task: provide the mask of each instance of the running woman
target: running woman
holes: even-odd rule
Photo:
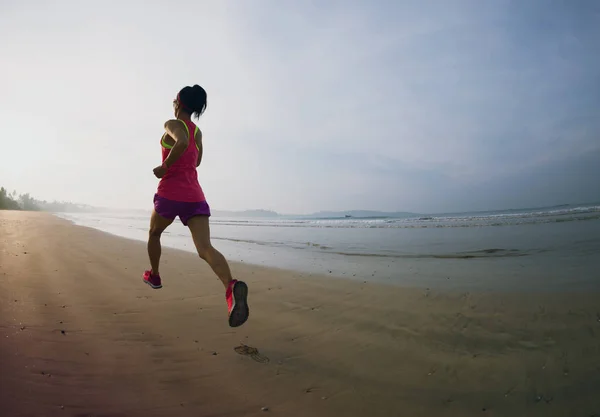
[[[207,93],[200,85],[183,87],[173,102],[175,118],[167,121],[164,126],[165,130],[161,140],[162,156],[162,164],[154,169],[154,175],[160,179],[157,191],[154,196],[154,209],[152,213],[147,247],[151,268],[143,273],[143,281],[156,290],[162,287],[159,266],[161,254],[161,233],[178,217],[190,230],[199,256],[206,261],[225,286],[230,327],[238,327],[245,323],[249,315],[249,308],[247,302],[248,287],[244,282],[233,279],[226,258],[211,245],[209,223],[210,209],[198,180],[197,170],[202,158],[202,132],[191,120],[192,114],[197,120],[204,112],[207,105]]]

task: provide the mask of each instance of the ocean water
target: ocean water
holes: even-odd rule
[[[313,219],[297,217],[257,218],[231,218],[212,216],[211,233],[213,243],[229,260],[301,271],[310,274],[329,274],[356,280],[422,287],[483,290],[533,291],[583,291],[600,289],[600,204],[568,205],[539,209],[431,215],[408,218],[331,218]],[[60,217],[119,236],[143,241],[147,239],[150,212],[131,212],[79,213],[56,213]],[[163,245],[194,252],[194,247],[188,229],[177,220],[163,235]]]

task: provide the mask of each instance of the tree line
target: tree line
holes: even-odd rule
[[[17,191],[10,192],[3,187],[0,187],[0,210],[13,210],[36,211],[65,212],[71,212],[94,211],[93,207],[69,202],[61,202],[57,201],[49,202],[45,200],[38,200],[32,197],[29,193],[23,194],[17,194]]]

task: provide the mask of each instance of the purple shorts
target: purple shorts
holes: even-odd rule
[[[175,219],[178,215],[183,225],[187,226],[188,220],[195,216],[211,216],[210,207],[206,201],[200,202],[182,202],[170,200],[155,194],[154,199],[154,210],[161,216],[168,219]]]

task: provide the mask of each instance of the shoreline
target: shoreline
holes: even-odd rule
[[[239,329],[228,328],[223,287],[204,262],[188,252],[167,248],[163,252],[164,288],[154,291],[142,283],[141,275],[148,260],[144,244],[89,228],[69,224],[66,220],[40,213],[0,212],[0,387],[0,413],[12,416],[73,416],[94,415],[127,416],[265,416],[264,406],[275,416],[461,416],[543,416],[590,415],[600,412],[600,362],[600,293],[514,293],[431,290],[358,282],[232,262],[232,271],[250,285],[250,320]],[[261,356],[254,360],[233,350],[242,343],[258,349]]]
[[[418,247],[422,252],[407,257],[367,256],[358,254],[348,255],[311,249],[305,245],[321,247],[318,243],[305,243],[304,248],[298,247],[303,238],[313,239],[298,228],[301,238],[297,238],[287,246],[281,243],[290,240],[290,231],[285,232],[280,242],[270,246],[269,241],[280,239],[273,236],[268,229],[264,232],[268,238],[255,244],[247,243],[248,231],[243,227],[235,230],[217,221],[211,224],[211,232],[213,243],[225,256],[231,262],[270,268],[311,276],[334,277],[361,283],[365,281],[393,286],[424,289],[433,288],[448,291],[464,291],[518,293],[524,292],[535,293],[542,291],[551,293],[600,291],[600,281],[592,279],[600,265],[600,258],[594,260],[591,254],[594,247],[578,248],[577,240],[582,238],[577,228],[567,233],[570,244],[575,245],[566,250],[550,251],[535,246],[528,249],[497,249],[515,247],[510,243],[525,231],[539,240],[562,242],[554,235],[560,231],[564,234],[567,228],[572,228],[576,225],[558,224],[551,229],[531,230],[540,226],[518,226],[518,230],[508,230],[516,226],[507,226],[495,249],[466,250],[464,234],[456,243],[457,247],[451,256],[427,253],[426,243],[421,240]],[[115,218],[94,218],[85,220],[58,213],[51,214],[76,226],[89,227],[117,237],[145,243],[147,238],[146,221],[132,218],[131,223]],[[196,254],[189,231],[175,222],[163,235],[162,242],[164,247]],[[585,232],[592,235],[596,229],[600,234],[600,220]],[[412,243],[406,240],[398,245],[409,251]],[[377,244],[372,237],[361,245]],[[322,233],[316,240],[323,239]],[[335,235],[338,240],[344,236]],[[435,246],[435,240],[429,243]]]

